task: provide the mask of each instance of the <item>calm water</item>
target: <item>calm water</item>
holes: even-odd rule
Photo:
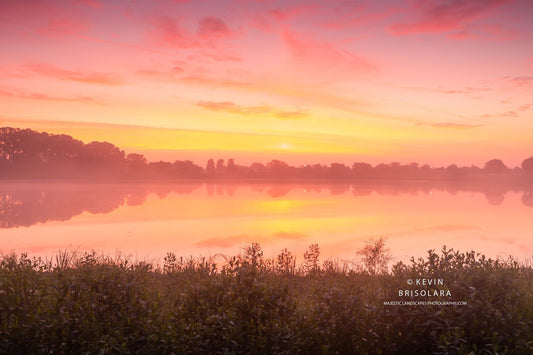
[[[323,258],[351,259],[367,238],[383,236],[397,260],[406,260],[411,256],[424,256],[428,249],[439,249],[444,245],[465,250],[474,249],[492,257],[512,254],[520,259],[533,256],[533,193],[494,186],[472,186],[457,184],[404,183],[314,184],[212,183],[176,184],[103,184],[12,182],[2,182],[0,186],[0,251],[28,252],[32,255],[51,255],[59,249],[96,250],[113,254],[118,251],[141,258],[162,258],[168,250],[184,256],[195,255],[236,254],[243,246],[255,241],[263,246],[266,256],[272,256],[286,246],[300,257],[311,243],[319,243]]]

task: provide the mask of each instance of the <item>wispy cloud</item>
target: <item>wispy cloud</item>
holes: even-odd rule
[[[327,71],[329,73],[333,73],[338,80],[338,73],[364,75],[378,73],[380,69],[366,58],[357,55],[349,51],[337,48],[333,43],[325,41],[319,41],[308,36],[290,31],[286,30],[283,34],[284,41],[289,49],[293,59],[300,68],[306,69]]]
[[[200,101],[196,104],[199,106],[213,111],[223,111],[232,113],[237,114],[247,115],[254,114],[262,114],[272,112],[273,109],[269,106],[262,105],[258,106],[241,106],[229,101],[221,102],[204,101]]]
[[[404,21],[393,24],[390,28],[393,34],[398,35],[405,35],[419,33],[441,33],[451,31],[455,31],[456,37],[460,38],[467,35],[467,26],[473,21],[487,15],[489,11],[504,4],[513,2],[516,0],[456,0],[434,1],[426,1],[414,0],[408,8],[408,18]]]
[[[232,34],[229,28],[223,20],[217,17],[203,17],[199,23],[199,27],[197,32],[200,37],[205,38],[216,38],[226,36]]]
[[[282,112],[279,112],[274,115],[277,117],[283,119],[300,119],[309,116],[309,114],[305,112],[301,111],[286,111]]]
[[[509,110],[504,112],[487,114],[483,114],[479,117],[486,118],[514,118],[519,116],[517,112],[513,110]]]
[[[60,80],[80,82],[92,84],[110,85],[114,86],[123,84],[124,80],[119,75],[112,73],[68,70],[56,67],[56,66],[44,63],[38,63],[34,64],[25,65],[25,69],[33,73],[40,75],[54,78]]]
[[[178,20],[169,16],[160,16],[153,19],[152,23],[153,27],[149,34],[152,39],[158,44],[164,44],[181,48],[189,48],[198,47],[199,43],[198,41],[186,28],[182,27]]]
[[[69,97],[55,96],[42,93],[34,92],[28,92],[20,90],[12,90],[0,89],[0,97],[9,97],[25,99],[32,100],[55,101],[70,102],[81,102],[88,103],[101,104],[104,103],[100,100],[90,96],[75,96]]]
[[[226,112],[243,115],[272,114],[272,116],[283,120],[294,119],[300,119],[308,116],[309,114],[301,110],[291,111],[284,111],[268,105],[248,106],[242,106],[230,101],[220,102],[204,101],[200,101],[196,104],[199,106],[213,111]]]
[[[165,44],[175,47],[187,49],[198,48],[212,48],[216,42],[224,38],[231,37],[236,34],[226,23],[224,20],[218,17],[204,17],[199,20],[196,30],[187,28],[183,25],[181,20],[167,15],[153,17],[152,26],[148,36],[158,45]]]
[[[467,124],[463,123],[445,122],[429,123],[431,122],[419,122],[415,125],[426,126],[435,128],[456,129],[473,129],[477,128],[482,127],[485,125],[483,124]]]
[[[520,87],[529,86],[533,85],[533,76],[515,76],[513,77],[505,77],[504,80],[505,80],[516,86]]]

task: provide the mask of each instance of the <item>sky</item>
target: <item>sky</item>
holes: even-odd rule
[[[0,0],[0,126],[20,127],[70,135],[85,142],[107,140],[128,152],[144,153],[151,160],[192,160],[204,166],[208,158],[232,158],[243,164],[281,159],[293,164],[344,162],[417,162],[440,166],[481,164],[496,157],[513,168],[533,154],[533,0],[374,0],[370,1],[264,0],[112,0]]]

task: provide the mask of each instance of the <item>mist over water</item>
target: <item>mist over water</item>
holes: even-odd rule
[[[384,237],[398,261],[425,255],[428,249],[438,249],[444,245],[465,250],[473,249],[492,257],[512,255],[521,259],[532,255],[531,231],[533,227],[533,194],[528,188],[501,183],[473,183],[446,181],[382,181],[377,182],[291,183],[229,182],[154,184],[124,183],[87,183],[56,181],[41,182],[3,181],[0,187],[0,251],[28,252],[35,255],[51,255],[59,249],[96,250],[112,254],[118,251],[141,257],[162,258],[168,250],[183,256],[197,255],[235,254],[246,244],[261,242],[268,256],[286,248],[302,253],[312,243],[319,243],[323,258],[350,259],[369,237]]]

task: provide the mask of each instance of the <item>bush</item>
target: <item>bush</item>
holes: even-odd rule
[[[440,253],[430,250],[427,257],[393,265],[390,272],[382,261],[391,257],[380,240],[371,242],[358,254],[368,258],[350,267],[329,260],[320,265],[318,244],[307,250],[303,265],[295,266],[294,255],[285,249],[275,259],[265,259],[258,243],[246,247],[241,255],[227,258],[223,264],[208,258],[178,258],[172,253],[167,254],[162,265],[120,257],[112,258],[92,252],[83,254],[62,252],[53,261],[12,254],[0,256],[0,353],[285,353],[352,353],[356,354],[421,353],[459,354],[480,353],[492,354],[501,353],[528,354],[533,353],[533,268],[512,260],[493,260],[476,253],[443,248]],[[421,278],[444,278],[443,288],[450,291],[453,299],[467,301],[465,306],[385,306],[383,301],[398,300],[398,290],[406,287],[406,280]]]

